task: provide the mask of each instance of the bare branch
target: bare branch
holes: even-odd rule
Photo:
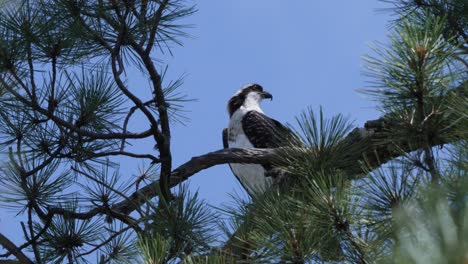
[[[191,158],[191,160],[183,164],[173,171],[170,179],[169,186],[171,188],[181,183],[186,180],[191,176],[203,170],[217,165],[229,163],[249,163],[266,164],[273,160],[279,149],[251,149],[223,149],[208,153],[201,156]],[[159,180],[154,182],[133,193],[130,197],[131,201],[126,200],[113,206],[113,210],[126,214],[131,212],[136,209],[135,206],[140,206],[146,202],[149,199],[158,195]]]
[[[129,111],[124,121],[122,131],[123,129],[123,133],[127,133],[127,129],[128,123],[131,117],[135,112],[138,108],[137,106],[133,106]],[[125,138],[123,138],[121,144],[120,151],[124,151],[126,141]],[[154,102],[153,98],[152,100],[148,101],[144,103],[145,106],[149,106],[151,103],[155,103]]]
[[[23,263],[17,260],[0,260],[0,264],[20,264]]]
[[[171,172],[172,166],[172,157],[170,147],[171,132],[170,131],[169,118],[167,108],[167,104],[161,84],[161,78],[151,58],[142,47],[132,40],[132,46],[142,60],[147,70],[153,85],[153,92],[155,96],[155,101],[158,111],[162,135],[155,138],[157,142],[157,147],[160,153],[161,162],[160,185],[163,196],[167,199],[171,198],[169,188],[171,187],[168,182],[172,176]]]
[[[22,251],[18,249],[18,248],[15,244],[2,234],[0,232],[0,245],[2,245],[5,249],[13,254],[18,260],[17,264],[18,263],[33,263]],[[15,262],[10,262],[13,263]]]
[[[135,158],[144,159],[148,159],[152,161],[152,163],[159,163],[160,161],[158,158],[150,154],[139,154],[131,152],[121,151],[112,151],[108,152],[97,153],[91,152],[86,152],[86,156],[87,157],[82,160],[88,160],[94,158],[102,157],[115,156],[125,156]]]
[[[360,178],[364,176],[362,169],[358,161],[366,158],[366,161],[371,168],[375,168],[387,162],[408,152],[414,151],[420,147],[409,144],[402,144],[401,148],[395,148],[391,146],[382,145],[377,143],[383,129],[389,125],[385,123],[384,118],[368,121],[363,128],[356,128],[343,139],[343,142],[361,150],[359,156],[349,157],[356,160],[354,167],[339,168],[344,170],[350,179]],[[276,156],[281,153],[281,149],[238,149],[232,148],[230,149],[222,149],[200,156],[194,157],[187,162],[175,169],[172,173],[169,184],[171,188],[183,182],[195,174],[203,170],[217,165],[231,163],[244,163],[267,164],[277,160]],[[159,182],[155,181],[133,193],[128,199],[112,206],[112,210],[124,214],[128,214],[135,210],[136,206],[140,206],[150,199],[159,195],[158,188]],[[431,142],[431,146],[445,144],[450,142]]]

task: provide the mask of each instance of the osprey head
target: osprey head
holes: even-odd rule
[[[247,108],[254,106],[258,107],[263,99],[273,99],[272,95],[264,90],[263,87],[258,84],[249,84],[244,86],[232,96],[228,102],[227,108],[230,116],[232,116],[236,110],[243,106]]]

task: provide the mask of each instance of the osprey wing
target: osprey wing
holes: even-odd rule
[[[292,131],[276,120],[269,117],[262,113],[255,111],[250,111],[245,114],[242,120],[242,127],[246,136],[255,148],[275,148],[284,146],[288,146],[289,141],[296,139]]]
[[[228,128],[224,128],[222,132],[222,138],[223,144],[223,148],[229,148],[228,141]]]

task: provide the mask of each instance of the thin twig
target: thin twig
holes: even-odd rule
[[[36,262],[40,264],[42,263],[41,256],[39,252],[38,246],[35,233],[34,230],[32,218],[32,213],[33,209],[31,205],[28,205],[28,224],[31,240],[31,245],[34,253],[35,259]]]

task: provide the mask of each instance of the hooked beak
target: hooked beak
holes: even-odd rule
[[[263,99],[271,99],[272,101],[273,97],[272,94],[269,93],[265,91],[261,93]]]

